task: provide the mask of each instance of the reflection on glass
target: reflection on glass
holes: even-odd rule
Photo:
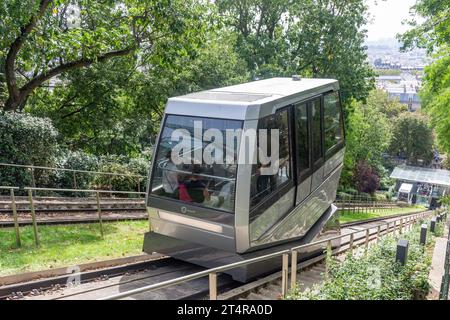
[[[223,150],[223,164],[206,164],[203,159],[199,162],[192,159],[191,163],[175,164],[173,160],[172,153],[179,141],[172,141],[172,133],[177,129],[187,130],[191,136],[191,145],[187,149],[193,159],[196,148],[201,148],[202,153],[210,142],[203,139],[204,132],[209,129],[219,129],[225,138],[227,129],[236,130],[242,127],[242,121],[169,115],[166,119],[155,159],[151,190],[151,194],[162,197],[230,212],[234,212],[235,188],[237,164],[227,164],[224,157],[228,154],[237,158],[237,141],[235,141],[233,150]],[[194,122],[201,123],[202,130],[200,134],[194,130]]]

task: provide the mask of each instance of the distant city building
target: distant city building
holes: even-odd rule
[[[394,99],[398,99],[399,102],[408,106],[408,111],[413,112],[417,111],[420,107],[420,101],[418,93],[415,91],[407,91],[405,87],[402,91],[402,89],[394,88],[389,88],[386,90],[388,93],[390,98]]]

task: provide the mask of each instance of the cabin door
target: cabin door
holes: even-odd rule
[[[311,192],[312,171],[311,150],[311,102],[302,102],[294,105],[293,107],[294,117],[294,125],[293,125],[295,133],[294,135],[295,153],[297,173],[296,205],[303,201]]]

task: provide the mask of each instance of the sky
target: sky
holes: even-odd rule
[[[397,33],[405,32],[409,27],[400,23],[405,19],[409,18],[409,8],[415,4],[416,0],[366,0],[369,6],[369,12],[373,21],[367,25],[368,35],[368,41],[375,41],[381,39],[394,38]]]

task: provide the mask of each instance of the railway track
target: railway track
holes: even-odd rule
[[[38,216],[37,224],[40,225],[83,224],[84,223],[98,223],[98,216],[95,214],[89,214],[79,217],[67,217],[65,216],[56,218],[48,217],[43,218]],[[148,216],[145,210],[135,210],[138,212],[129,213],[128,210],[116,210],[116,215],[112,216],[108,216],[108,212],[111,212],[109,210],[103,214],[102,219],[103,222],[115,222],[119,221],[142,220],[147,220]],[[0,220],[0,228],[10,228],[14,227],[14,222],[10,220],[4,221]],[[20,219],[18,222],[19,226],[26,226],[34,224],[31,219]],[[126,213],[119,214],[124,211]]]
[[[98,217],[94,216],[98,209],[94,207],[81,209],[79,208],[63,208],[41,209],[36,209],[38,220],[38,224],[44,225],[67,224],[92,223],[98,222]],[[116,221],[139,220],[144,220],[148,218],[144,207],[138,208],[132,206],[130,207],[124,207],[101,209],[105,213],[116,213],[117,215],[113,217],[108,217],[106,214],[102,219],[107,222]],[[8,218],[5,220],[0,219],[0,228],[10,228],[15,226],[11,216],[9,219],[11,209],[0,209],[0,214],[4,213]],[[19,226],[23,226],[32,225],[32,220],[28,217],[26,218],[19,218]],[[70,214],[83,213],[81,214],[88,213],[81,217],[66,217],[68,216],[54,218],[60,213],[66,213]],[[387,217],[381,217],[365,220],[364,222],[376,221],[385,219]],[[388,217],[399,217],[410,214],[408,213],[404,213],[400,214],[392,215]],[[349,222],[347,223],[343,223],[342,226],[357,224],[358,222]],[[30,209],[17,210],[20,213],[28,213]],[[132,213],[131,215],[126,213]]]
[[[121,292],[154,284],[205,270],[205,268],[171,258],[160,256],[157,260],[153,260],[81,272],[78,278],[73,274],[68,274],[4,286],[0,287],[0,299],[53,299],[57,300],[66,299],[98,299]],[[233,280],[226,274],[218,274],[218,283],[219,299],[273,299],[278,297],[281,290],[281,271],[259,279],[244,285]],[[208,278],[201,278],[155,291],[141,293],[134,295],[129,299],[204,299],[208,297]],[[299,280],[304,288],[321,281],[324,270],[324,255],[319,255],[299,262]],[[341,230],[342,235],[372,226],[385,225],[385,223],[395,219],[391,217],[375,220],[365,221],[344,225]],[[341,246],[333,249],[333,254],[337,255],[342,254],[349,248],[350,236],[342,238]],[[366,242],[366,232],[359,232],[354,237],[354,246]],[[373,241],[377,237],[375,229],[369,236],[369,241]],[[392,231],[393,227],[388,229],[381,228],[382,234]],[[79,284],[73,287],[72,283],[79,278]]]

